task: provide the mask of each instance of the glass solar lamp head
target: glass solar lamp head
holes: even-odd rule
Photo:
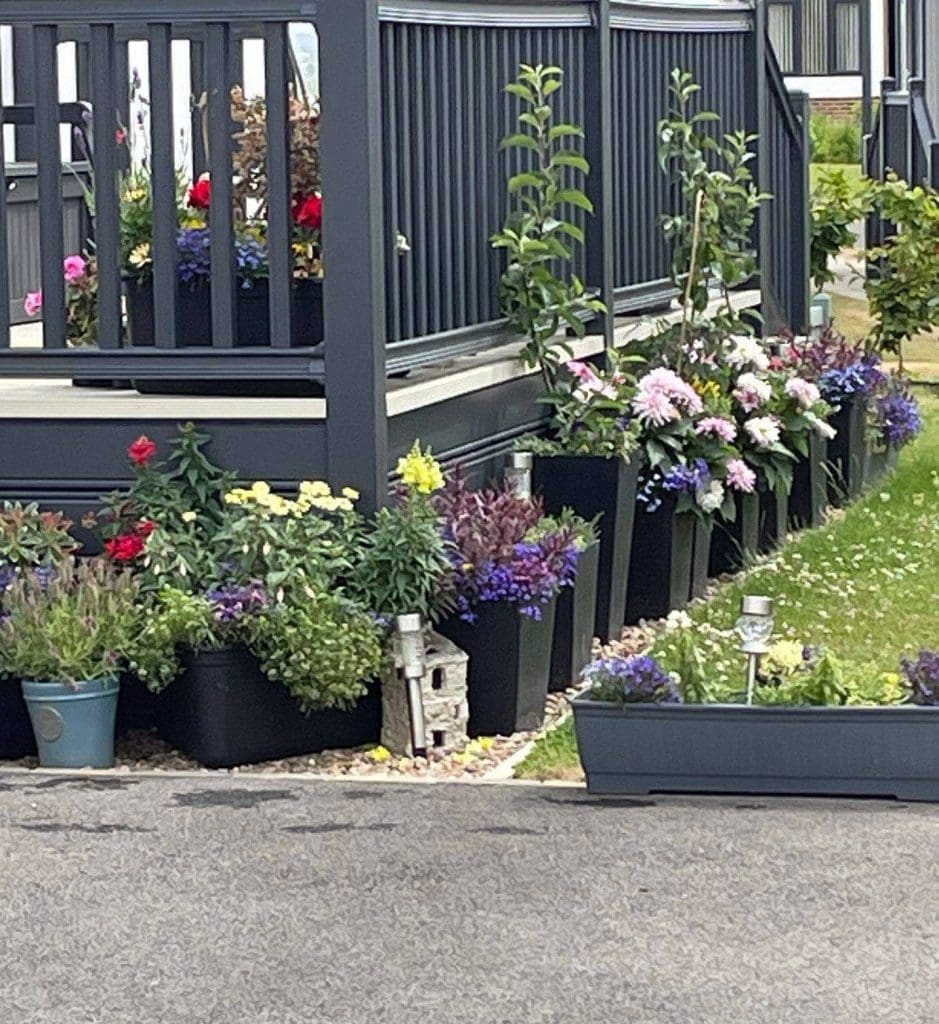
[[[533,455],[529,452],[512,452],[507,457],[504,472],[504,477],[507,484],[519,497],[526,499],[532,499],[532,479]]]
[[[407,691],[413,757],[427,757],[427,744],[422,691],[422,679],[425,669],[426,649],[425,651],[423,620],[421,614],[405,614],[396,617],[395,624],[398,640],[398,644]]]
[[[768,645],[774,629],[774,601],[768,597],[747,595],[742,598],[741,615],[736,624],[736,630],[741,639],[740,651],[747,656],[747,706],[752,705],[760,658],[770,650]]]

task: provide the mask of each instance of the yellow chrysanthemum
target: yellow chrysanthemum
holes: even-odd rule
[[[189,511],[183,512],[181,517],[184,522],[189,523],[194,522],[197,518],[197,512],[190,510]]]
[[[785,673],[793,672],[803,664],[803,645],[797,641],[787,640],[780,640],[773,644],[768,651],[767,657],[773,666]]]
[[[443,473],[440,466],[430,453],[429,448],[426,453],[422,451],[419,442],[415,442],[407,456],[399,460],[396,469],[404,485],[422,494],[429,494],[441,489],[445,483]]]
[[[692,386],[696,393],[703,399],[712,398],[719,398],[721,395],[721,390],[718,384],[713,381],[704,381],[695,377],[692,381]]]

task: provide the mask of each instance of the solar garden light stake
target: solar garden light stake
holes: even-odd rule
[[[504,476],[506,481],[519,497],[530,500],[532,496],[532,479],[533,455],[529,452],[514,452],[507,455]]]
[[[414,757],[427,757],[427,744],[422,692],[422,683],[425,667],[425,652],[423,622],[421,614],[407,614],[397,616],[395,622],[407,691],[411,736],[412,753]]]
[[[746,595],[742,598],[741,617],[737,620],[735,628],[742,641],[739,650],[747,656],[747,705],[752,706],[757,673],[761,657],[769,652],[768,642],[773,633],[774,623],[774,602],[770,597]]]

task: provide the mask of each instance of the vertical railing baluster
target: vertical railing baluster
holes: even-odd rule
[[[121,343],[121,290],[119,256],[120,244],[120,228],[118,186],[118,150],[116,136],[118,117],[114,68],[114,25],[105,24],[91,26],[90,55],[90,92],[95,160],[94,238],[98,275],[98,343],[101,348],[119,348]]]
[[[212,345],[219,348],[232,348],[235,341],[235,267],[233,237],[231,81],[231,27],[225,23],[211,23],[206,26],[206,80],[208,103],[209,169],[212,186],[212,199],[210,215],[211,235],[211,285]]]
[[[58,79],[56,58],[57,28],[53,25],[36,25],[33,32],[37,174],[39,206],[39,231],[43,301],[43,344],[45,348],[60,349],[65,347],[66,314],[65,305],[65,288],[62,265],[64,252],[63,227],[62,172],[59,124]]]
[[[268,195],[267,199],[269,280],[270,294],[270,337],[273,348],[290,347],[292,334],[291,305],[293,266],[291,250],[291,196],[288,67],[288,37],[286,23],[268,23],[264,25]]]
[[[151,24],[148,31],[149,57],[151,137],[151,174],[153,225],[152,255],[153,261],[154,331],[156,347],[173,349],[176,345],[177,265],[177,207],[172,98],[172,27],[168,24]]]
[[[7,212],[6,143],[2,102],[0,102],[0,349],[10,348],[10,265],[7,234]]]
[[[206,170],[206,161],[203,102],[205,95],[205,55],[204,40],[194,38],[190,43],[190,69],[191,113],[191,149],[194,179]]]

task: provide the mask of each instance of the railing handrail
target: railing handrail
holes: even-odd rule
[[[316,7],[314,0],[161,0],[156,9],[153,0],[68,0],[67,4],[60,0],[0,0],[0,23],[12,25],[42,25],[67,26],[79,24],[167,24],[182,25],[226,22],[231,24],[268,22],[315,21]]]
[[[766,55],[766,63],[767,79],[771,94],[774,98],[778,109],[784,120],[789,135],[793,142],[801,148],[803,144],[802,128],[783,75],[773,46],[767,38]]]

